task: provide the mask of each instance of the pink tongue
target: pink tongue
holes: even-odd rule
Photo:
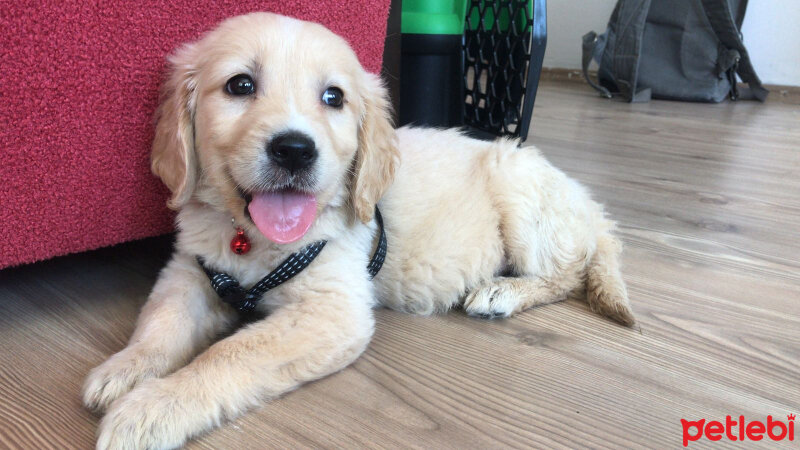
[[[256,226],[262,234],[273,242],[281,244],[290,243],[298,240],[307,232],[316,216],[316,198],[312,195],[289,190],[255,194],[249,204],[248,209],[251,217]]]

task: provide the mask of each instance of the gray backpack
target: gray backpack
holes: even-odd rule
[[[601,35],[591,32],[583,36],[583,73],[588,83],[609,99],[614,92],[631,102],[649,101],[651,97],[664,99],[706,102],[720,102],[728,96],[733,100],[742,99],[766,100],[768,92],[762,85],[753,68],[739,32],[747,5],[747,0],[619,0],[611,16],[606,32]],[[598,82],[593,81],[587,72],[592,59],[599,63]],[[736,74],[749,85],[749,89],[737,89]]]

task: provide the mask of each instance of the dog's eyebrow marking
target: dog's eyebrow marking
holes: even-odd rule
[[[262,75],[263,66],[259,58],[255,58],[250,60],[250,61],[247,65],[248,69],[252,72],[253,76],[259,77],[258,76]]]

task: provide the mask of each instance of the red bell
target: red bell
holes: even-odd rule
[[[250,249],[251,245],[249,240],[245,234],[244,230],[240,228],[237,228],[237,234],[232,240],[230,244],[231,250],[238,255],[242,255],[247,253]]]

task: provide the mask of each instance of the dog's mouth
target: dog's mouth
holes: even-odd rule
[[[246,202],[245,213],[264,236],[275,243],[282,244],[294,242],[302,238],[306,234],[316,217],[317,209],[316,195],[290,187],[277,189],[247,193],[240,190],[239,192]]]

